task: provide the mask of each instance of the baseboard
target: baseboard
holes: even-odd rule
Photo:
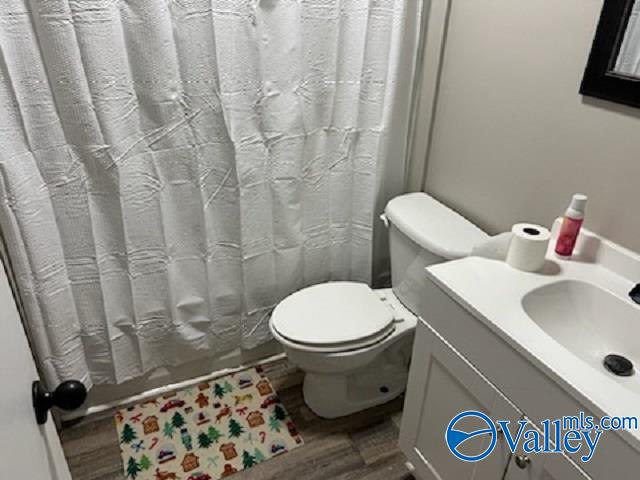
[[[277,342],[273,341],[255,349],[247,351],[236,351],[221,358],[198,361],[174,368],[159,369],[145,376],[117,385],[98,385],[91,389],[84,407],[72,412],[60,412],[59,417],[62,422],[72,422],[84,417],[102,418],[101,414],[110,415],[114,410],[129,404],[138,402],[161,395],[169,391],[175,390],[262,364],[284,359],[285,355]]]

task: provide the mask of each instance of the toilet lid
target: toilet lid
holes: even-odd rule
[[[351,282],[330,282],[309,287],[299,291],[284,299],[274,310],[271,321],[274,329],[281,335],[294,342],[317,346],[350,343],[373,337],[392,327],[394,318],[392,312],[366,284]]]
[[[445,259],[455,259],[470,256],[473,247],[489,239],[488,234],[484,232],[459,214],[425,193],[417,192],[398,196],[389,201],[385,209],[385,213],[390,222],[413,241],[423,248]]]

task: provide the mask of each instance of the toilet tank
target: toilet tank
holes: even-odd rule
[[[385,217],[388,219],[392,286],[394,293],[403,304],[414,313],[424,317],[427,306],[422,304],[425,289],[433,287],[424,269],[430,265],[468,256],[473,246],[487,240],[487,234],[456,212],[425,193],[419,192],[402,195],[390,200],[385,209]]]

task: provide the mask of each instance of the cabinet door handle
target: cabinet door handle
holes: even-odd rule
[[[526,469],[531,462],[531,460],[528,456],[522,455],[516,455],[515,458],[515,462],[517,466],[521,469]]]

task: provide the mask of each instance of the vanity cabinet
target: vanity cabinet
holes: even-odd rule
[[[416,477],[422,480],[584,480],[588,478],[574,463],[562,454],[551,454],[526,457],[521,453],[512,454],[508,448],[503,433],[498,431],[495,449],[484,459],[477,462],[466,462],[459,459],[450,452],[445,439],[448,423],[460,412],[471,410],[482,412],[491,418],[510,420],[513,424],[524,417],[523,413],[514,405],[480,372],[457,352],[424,321],[420,320],[417,327],[400,436],[400,447],[414,467]],[[492,439],[492,434],[485,434],[470,439],[460,445],[459,451],[465,455],[477,455],[485,451]],[[476,418],[466,418],[457,423],[456,427],[466,431],[472,431],[483,427],[482,421]]]

